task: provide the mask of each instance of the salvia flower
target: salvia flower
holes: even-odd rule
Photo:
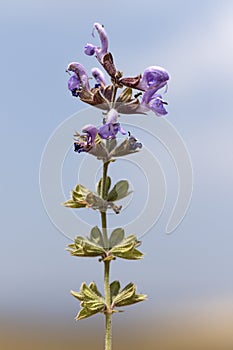
[[[156,91],[167,85],[167,81],[169,80],[169,75],[167,71],[163,68],[159,66],[151,66],[147,68],[146,68],[139,83],[136,87],[136,88],[141,90],[146,91],[150,89],[156,90]]]
[[[104,55],[108,52],[108,40],[107,35],[104,28],[101,24],[97,23],[94,23],[93,28],[92,34],[93,38],[95,29],[98,33],[100,39],[101,45],[101,47],[95,46],[91,44],[88,44],[86,45],[84,50],[85,54],[90,55],[90,56],[96,54],[97,57],[100,62],[102,62],[102,59]]]
[[[167,112],[164,106],[165,105],[167,105],[167,102],[165,102],[160,94],[157,94],[157,89],[153,89],[155,90],[149,90],[145,92],[142,98],[141,105],[147,109],[151,110],[158,116],[163,116],[167,114]]]
[[[74,73],[73,77],[76,77],[72,79],[78,81],[79,81],[80,85],[79,87],[85,88],[86,90],[90,90],[89,79],[87,73],[85,69],[80,63],[76,62],[73,62],[69,64],[67,68],[67,72],[72,72]],[[71,76],[70,80],[72,78]],[[72,80],[71,81],[72,83]]]
[[[118,121],[118,114],[116,110],[115,109],[111,109],[108,113],[105,122],[105,124],[101,126],[98,130],[98,133],[102,139],[110,139],[115,138],[118,132],[119,132],[124,135],[128,133],[123,129]]]
[[[85,134],[79,135],[81,134],[77,133],[75,134],[74,151],[79,153],[84,152],[89,152],[94,146],[95,148],[95,139],[98,132],[97,128],[95,126],[91,125],[86,125],[82,130]]]

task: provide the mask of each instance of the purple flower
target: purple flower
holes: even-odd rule
[[[167,85],[167,81],[169,80],[169,75],[167,71],[163,68],[158,66],[150,66],[145,70],[139,83],[136,87],[138,89],[145,91],[146,91],[153,88],[154,92],[158,90]]]
[[[92,75],[95,79],[98,85],[102,86],[103,88],[106,84],[105,77],[104,78],[104,73],[98,68],[94,68],[91,70],[92,74]]]
[[[79,153],[84,152],[89,152],[95,145],[95,139],[98,131],[96,127],[92,125],[86,125],[82,130],[85,134],[80,135],[80,134],[77,133],[75,134],[74,151]]]
[[[75,74],[69,79],[68,84],[68,89],[72,91],[69,87],[73,87],[73,89],[81,88],[85,88],[86,90],[90,90],[89,79],[87,73],[85,69],[81,64],[76,62],[73,62],[69,64],[67,68],[67,72],[72,72]]]
[[[92,55],[96,54],[97,57],[100,62],[102,62],[102,59],[104,55],[108,52],[108,40],[107,35],[104,28],[101,24],[97,23],[94,23],[92,33],[93,38],[95,29],[98,33],[101,43],[101,47],[98,47],[91,44],[87,44],[85,47],[84,52],[88,55]]]
[[[117,122],[118,116],[118,114],[116,110],[115,109],[111,109],[108,113],[106,120],[106,123],[98,129],[98,133],[102,139],[110,139],[115,138],[118,132],[119,132],[124,135],[128,133],[121,127],[119,122]]]
[[[153,90],[149,90],[144,93],[141,103],[141,105],[151,110],[158,116],[162,116],[167,114],[168,113],[164,107],[164,106],[168,103],[163,100],[161,95],[156,93],[157,89]]]
[[[95,54],[97,47],[91,44],[86,44],[85,48],[84,49],[84,53],[89,56],[91,56]]]
[[[79,94],[79,90],[81,87],[81,83],[79,79],[76,75],[75,73],[74,75],[69,78],[68,83],[68,88],[72,93],[73,96],[77,97]]]

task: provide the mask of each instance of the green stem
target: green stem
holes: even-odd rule
[[[106,304],[107,308],[105,314],[105,332],[106,330],[105,337],[105,350],[111,350],[112,348],[112,313],[110,308],[111,306],[110,284],[109,282],[110,262],[111,261],[105,261],[104,264],[104,284],[105,296]]]
[[[112,348],[112,321],[111,302],[110,285],[109,281],[110,265],[110,261],[104,261],[104,282],[105,300],[106,304],[105,319],[105,350],[111,350]],[[105,162],[104,164],[103,162],[103,172],[101,190],[101,197],[105,200],[107,196],[106,189],[107,174],[109,162]],[[104,242],[106,249],[108,249],[109,243],[108,245],[107,223],[107,217],[106,212],[101,212],[101,216],[102,230]]]
[[[101,190],[101,197],[104,199],[106,199],[107,194],[106,192],[106,188],[107,174],[109,162],[105,162],[104,164],[103,162],[103,172]],[[108,242],[107,227],[107,223],[106,212],[101,212],[102,231],[103,235],[103,236],[105,247],[106,248],[108,248]]]

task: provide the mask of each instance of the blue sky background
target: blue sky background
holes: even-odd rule
[[[201,304],[213,300],[223,305],[233,297],[232,269],[233,265],[232,205],[233,183],[232,147],[233,45],[233,3],[229,1],[178,1],[100,1],[27,1],[6,1],[0,5],[1,71],[1,197],[2,228],[1,237],[1,296],[0,301],[1,315],[10,319],[37,317],[58,318],[72,323],[79,304],[69,296],[69,289],[77,290],[83,280],[88,282],[94,279],[98,284],[102,283],[102,267],[93,260],[71,258],[64,249],[68,241],[51,223],[42,205],[38,183],[40,158],[44,147],[53,130],[65,119],[85,106],[67,93],[67,75],[64,70],[70,61],[80,61],[89,69],[97,64],[94,59],[83,55],[83,46],[92,40],[91,31],[93,23],[97,21],[104,24],[110,40],[110,48],[116,59],[117,65],[126,75],[141,73],[148,65],[160,65],[166,68],[171,76],[167,98],[169,102],[168,119],[181,134],[190,152],[194,170],[194,190],[190,208],[183,222],[171,236],[166,236],[163,231],[166,220],[166,210],[154,233],[150,232],[144,239],[142,249],[147,254],[143,262],[130,262],[118,261],[113,265],[112,277],[121,279],[124,284],[130,280],[135,281],[141,291],[146,292],[150,298],[147,304],[136,306],[127,312],[132,316],[151,310],[173,310],[179,305]]]

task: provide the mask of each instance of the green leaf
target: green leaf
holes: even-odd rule
[[[127,285],[117,294],[115,298],[113,298],[113,305],[118,307],[123,306],[131,305],[145,300],[147,296],[143,294],[136,294],[136,286],[132,283],[130,283]]]
[[[109,247],[111,248],[117,245],[123,241],[124,237],[124,229],[120,228],[117,228],[113,230],[109,239]]]
[[[110,290],[111,298],[112,302],[113,300],[117,295],[119,293],[120,287],[120,282],[116,280],[117,281],[113,281],[110,285]]]
[[[86,196],[90,191],[84,186],[80,184],[77,184],[76,188],[75,189],[75,190],[78,194],[84,198],[86,197]]]
[[[83,295],[81,294],[83,293],[72,291],[73,290],[70,291],[71,295],[72,295],[80,301],[83,301],[84,299]]]
[[[94,315],[99,312],[100,312],[99,310],[95,310],[95,311],[85,308],[82,308],[79,312],[75,319],[78,320],[80,320]]]
[[[114,256],[125,259],[130,260],[139,260],[143,258],[144,254],[139,251],[140,250],[134,249],[131,251],[130,251],[123,253],[115,253]]]
[[[104,310],[105,308],[105,304],[104,302],[96,301],[95,301],[90,300],[85,302],[85,308],[86,308],[91,311],[94,311],[99,312]]]
[[[91,241],[80,236],[77,236],[74,241],[74,244],[69,244],[67,249],[71,254],[72,256],[87,257],[91,257],[102,256],[105,252],[104,248],[103,247],[92,242]]]
[[[73,199],[71,199],[67,201],[63,203],[62,203],[65,207],[74,208],[82,208],[86,207],[86,204],[77,202],[72,200]]]
[[[122,242],[115,246],[111,248],[112,249],[108,252],[110,253],[116,257],[118,257],[130,260],[136,260],[141,259],[144,255],[140,251],[136,249],[140,243],[137,239],[135,235],[131,235],[127,237],[122,241]]]
[[[127,180],[121,180],[115,185],[109,193],[107,199],[110,203],[111,202],[122,199],[123,198],[130,194],[132,192],[128,192],[129,186],[129,184]]]
[[[106,179],[105,190],[105,194],[107,195],[111,185],[111,179],[108,175]],[[97,184],[97,192],[99,196],[101,195],[102,185],[102,177]]]
[[[90,240],[94,243],[103,247],[104,247],[104,245],[102,233],[98,227],[96,226],[92,228],[90,235]]]
[[[89,285],[89,288],[97,295],[102,298],[103,298],[102,294],[100,293],[95,283],[93,282],[92,281]]]
[[[95,300],[97,302],[104,302],[104,299],[98,295],[90,288],[84,283],[83,283],[80,290],[81,293],[84,297],[85,302],[87,298],[87,300]]]
[[[121,292],[117,294],[117,295],[113,300],[114,305],[117,306],[124,300],[126,299],[130,299],[135,293],[136,289],[136,286],[132,283],[130,283],[123,288]]]
[[[131,297],[131,298],[123,300],[116,305],[114,306],[118,306],[118,307],[131,305],[142,301],[146,300],[147,296],[148,295],[140,294],[136,294]]]

